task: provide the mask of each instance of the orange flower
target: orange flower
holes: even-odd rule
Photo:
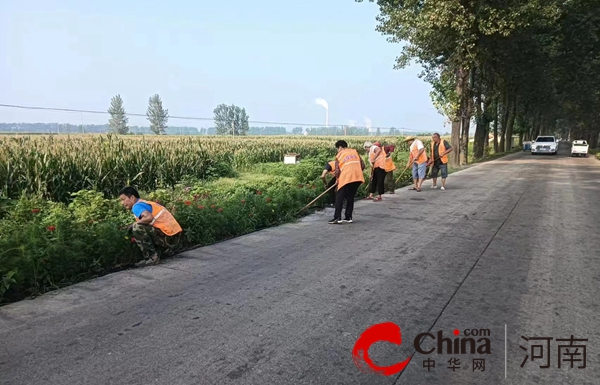
[[[133,236],[131,239],[132,244],[133,243],[137,242],[136,241],[136,240]]]
[[[247,200],[243,199],[242,198],[241,203],[246,203],[246,201]]]
[[[256,191],[257,196],[258,195],[262,195],[262,192],[260,191]]]
[[[223,211],[223,208],[220,208],[216,211],[221,212]]]
[[[40,211],[40,209],[38,208],[34,208],[36,209],[32,209],[31,212],[34,213],[39,213]]]
[[[184,204],[188,206],[191,205],[191,201],[185,201]]]
[[[272,200],[269,196],[267,199],[266,197],[266,202],[271,202]]]
[[[49,231],[55,231],[56,229],[56,227],[52,225],[50,226],[48,226],[47,229]]]
[[[213,204],[214,205],[209,206],[213,209],[217,206]]]
[[[203,205],[199,205],[198,208],[198,209],[202,209],[200,210],[204,209],[204,206]]]

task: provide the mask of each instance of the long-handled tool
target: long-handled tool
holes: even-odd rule
[[[433,167],[436,161],[440,159],[441,157],[439,156],[433,160],[430,167],[429,166],[429,170],[427,174],[426,173],[426,178],[429,177],[430,177]]]
[[[407,166],[396,180],[395,183],[397,183],[408,169],[411,167],[414,162],[415,161],[411,162],[409,163],[411,164],[407,165]]]
[[[371,188],[372,181],[374,172],[374,168],[372,166],[371,168],[371,172],[367,186],[367,192],[368,194]]]
[[[337,180],[336,183],[331,186],[316,198],[312,201],[309,203],[298,212],[299,213],[306,209],[307,208],[319,199],[328,192],[334,187],[337,186]]]

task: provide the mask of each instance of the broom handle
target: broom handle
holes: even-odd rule
[[[408,165],[407,166],[396,180],[395,184],[396,183],[397,183],[405,172],[407,171],[414,161],[412,162]]]
[[[337,181],[336,184],[335,184],[331,186],[316,198],[312,201],[309,203],[298,212],[300,212],[302,211],[311,205],[328,192],[334,187],[337,186]]]

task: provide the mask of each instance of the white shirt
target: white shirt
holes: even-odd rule
[[[412,151],[415,149],[415,145],[417,150],[417,151],[423,149],[424,147],[423,143],[418,139],[415,139],[411,145],[410,147],[410,151]]]

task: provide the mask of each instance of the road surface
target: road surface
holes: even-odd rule
[[[422,193],[403,189],[379,202],[358,202],[353,224],[327,225],[332,213],[316,214],[299,221],[185,253],[158,266],[121,272],[0,308],[0,384],[112,385],[267,384],[600,384],[600,162],[592,158],[569,158],[569,145],[562,143],[558,156],[535,156],[520,152],[449,175],[447,191],[432,190],[428,180]],[[412,357],[404,371],[388,376],[360,372],[352,359],[352,349],[359,336],[370,326],[391,321],[402,329],[402,345],[378,342],[368,352],[378,366],[388,366]],[[490,352],[433,352],[429,355],[416,352],[413,341],[420,332],[454,339],[455,328],[463,339],[467,333],[488,335]],[[534,345],[546,345],[545,341],[526,341],[520,337],[551,337],[548,369],[544,367],[548,354],[520,366]],[[583,359],[583,347],[566,349],[558,348],[571,336],[589,341],[573,343],[586,346],[585,369],[582,361],[575,361],[573,370],[564,358]],[[421,348],[427,351],[437,343],[427,337]],[[485,359],[484,371],[479,360],[475,371],[473,359]],[[435,367],[423,368],[424,362],[435,362]],[[457,363],[457,370],[449,369],[449,362]],[[559,349],[563,362],[558,368]]]

